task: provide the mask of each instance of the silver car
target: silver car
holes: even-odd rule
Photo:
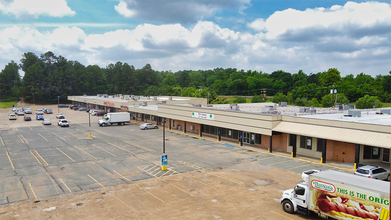
[[[51,125],[51,120],[47,118],[43,120],[42,123],[44,125]]]
[[[158,126],[154,124],[150,123],[145,123],[140,125],[140,129],[144,130],[151,129],[158,129]]]
[[[356,175],[365,177],[369,178],[385,180],[390,181],[390,171],[387,170],[381,167],[369,165],[365,165],[365,166],[360,167],[353,173]]]

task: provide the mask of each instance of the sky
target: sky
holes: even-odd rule
[[[140,69],[149,63],[154,70],[175,72],[181,70],[205,70],[217,68],[233,68],[271,73],[277,70],[282,70],[293,74],[301,70],[308,74],[326,71],[330,68],[337,68],[343,77],[349,74],[388,75],[391,70],[391,0],[375,1],[309,0],[98,0],[0,0],[0,71],[12,60],[19,63],[24,53],[33,52],[38,56],[50,51],[69,60],[76,60],[86,66],[99,64],[100,68],[119,61]]]

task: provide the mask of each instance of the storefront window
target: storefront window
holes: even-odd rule
[[[255,134],[255,143],[257,144],[261,144],[262,136],[261,134]]]
[[[365,146],[364,147],[364,152],[363,159],[379,159],[380,157],[380,151],[379,147]]]
[[[300,148],[302,148],[312,150],[312,138],[310,137],[301,136],[300,139]]]

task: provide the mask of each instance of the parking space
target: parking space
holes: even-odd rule
[[[198,215],[188,214],[193,217],[211,219],[211,216],[235,217],[240,218],[240,214],[233,214],[234,210],[241,208],[249,209],[248,217],[252,218],[260,214],[255,206],[264,206],[264,202],[273,204],[267,212],[266,216],[283,216],[288,219],[302,219],[299,215],[287,216],[282,212],[277,200],[281,195],[280,190],[292,187],[299,180],[301,171],[315,168],[320,169],[340,169],[311,161],[291,157],[287,154],[277,153],[269,154],[267,150],[246,146],[240,147],[233,143],[219,142],[213,139],[201,138],[171,130],[166,130],[165,143],[169,162],[168,171],[162,171],[159,160],[162,153],[162,129],[140,130],[136,121],[124,126],[98,127],[97,117],[91,117],[91,138],[87,115],[89,114],[68,109],[60,109],[72,122],[69,128],[58,127],[52,119],[52,125],[46,126],[36,123],[22,126],[24,122],[20,121],[12,127],[2,127],[0,131],[0,205],[9,205],[19,201],[34,200],[65,195],[80,194],[100,190],[115,190],[104,200],[107,206],[116,209],[121,206],[137,217],[150,218],[158,213],[158,206],[165,205],[161,210],[169,211],[170,205],[183,211],[189,208],[193,213],[199,211]],[[261,195],[267,194],[270,189],[269,201],[258,201]],[[248,202],[234,206],[235,196]],[[265,181],[266,185],[256,185],[257,181]],[[102,195],[93,194],[99,199],[103,200]],[[346,167],[342,167],[341,171],[350,172]],[[180,214],[175,212],[174,216],[180,218]],[[227,208],[233,211],[225,214]],[[72,214],[67,213],[67,217],[71,218]],[[113,189],[120,187],[119,191]],[[121,216],[126,218],[127,214]]]

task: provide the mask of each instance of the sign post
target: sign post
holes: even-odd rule
[[[163,155],[161,157],[161,165],[162,163],[161,170],[163,171],[167,170],[167,166],[168,162],[167,155],[165,153],[165,126],[166,120],[164,117],[162,121],[163,123]]]

